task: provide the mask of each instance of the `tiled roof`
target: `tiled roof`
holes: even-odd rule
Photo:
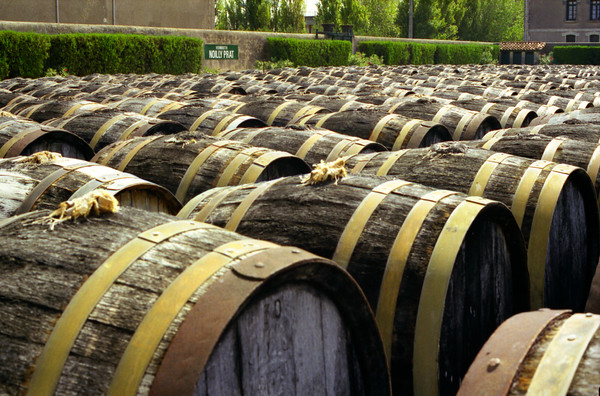
[[[517,51],[531,51],[540,50],[544,48],[546,44],[545,42],[530,42],[504,42],[500,43],[500,50]]]

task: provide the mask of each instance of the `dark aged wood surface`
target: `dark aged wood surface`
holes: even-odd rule
[[[459,100],[450,102],[450,104],[469,110],[480,112],[490,103],[495,104],[486,111],[486,114],[490,114],[500,121],[506,118],[505,125],[500,124],[506,128],[512,127],[518,119],[519,127],[526,127],[537,115],[534,110],[523,109],[496,102],[494,100],[476,99],[471,99],[469,100]]]
[[[452,394],[478,350],[502,319],[515,312],[527,309],[528,299],[523,249],[517,229],[505,208],[491,204],[489,209],[473,220],[454,265],[445,304],[439,365],[440,375],[439,388],[442,394]],[[325,257],[331,258],[348,220],[366,195],[376,186],[392,179],[388,178],[352,176],[338,182],[312,186],[301,184],[298,177],[289,177],[276,182],[256,199],[245,214],[236,230],[242,234],[283,244],[293,244]],[[412,391],[412,359],[415,322],[421,293],[428,293],[421,288],[429,259],[438,237],[451,212],[465,199],[465,195],[455,194],[441,200],[426,218],[413,244],[401,284],[395,312],[392,352],[392,377],[395,394]],[[381,284],[388,255],[398,232],[410,210],[422,196],[434,190],[415,184],[402,188],[386,197],[370,217],[351,257],[348,269],[361,286],[372,306],[376,309]],[[229,188],[229,193],[206,218],[207,222],[224,227],[242,200],[261,184],[255,184],[239,189]],[[227,190],[217,189],[203,194],[197,206],[190,215],[192,219],[216,194]]]
[[[200,152],[212,144],[225,141],[219,138],[203,135],[182,133],[158,138],[145,146],[135,155],[123,170],[162,186],[176,194],[179,185],[189,167]],[[252,146],[239,142],[229,141],[226,146],[219,148],[207,158],[193,178],[187,193],[182,201],[186,201],[198,194],[211,188],[216,187],[224,171],[233,160],[245,150],[249,150]],[[285,157],[269,161],[259,176],[257,181],[270,180],[278,177],[304,173],[308,173],[310,169],[306,163],[297,157],[285,153]],[[228,185],[237,185],[247,170],[262,154],[275,152],[266,148],[257,148],[250,150],[251,154],[245,158],[236,169]],[[130,151],[140,144],[156,137],[142,137],[132,139],[119,149],[106,165],[117,168]],[[119,142],[104,148],[95,158],[95,162],[101,163],[104,159]]]
[[[536,127],[514,128],[504,129],[496,131],[491,131],[485,138],[502,135],[503,136],[528,135],[533,134],[539,134],[552,137],[564,137],[590,143],[596,143],[600,142],[600,125],[584,123],[577,124],[566,123],[568,124],[545,124],[541,126],[541,129]]]
[[[159,134],[166,135],[184,131],[185,127],[176,122],[161,120],[151,117],[141,115],[136,113],[123,111],[118,109],[101,109],[95,111],[85,112],[66,119],[60,118],[50,121],[47,124],[51,126],[61,127],[75,134],[83,139],[90,144],[100,129],[104,129],[104,133],[95,139],[96,142],[93,148],[97,152],[107,145],[117,141],[121,138],[126,131],[131,136],[146,136]],[[135,129],[127,131],[131,127]]]
[[[552,216],[547,250],[539,253],[546,255],[544,286],[544,305],[553,308],[571,308],[579,312],[584,308],[593,274],[598,262],[598,222],[597,201],[588,175],[582,170],[574,170],[563,185],[559,197],[552,213],[547,214]],[[442,189],[448,189],[468,193],[480,168],[494,153],[487,150],[475,149],[456,143],[448,146],[435,146],[430,149],[410,149],[395,162],[387,174]],[[515,192],[524,173],[534,160],[515,156],[506,159],[494,170],[483,192],[483,197],[496,200],[512,208]],[[527,243],[529,243],[534,216],[541,191],[549,174],[549,170],[544,170],[537,179],[527,200],[521,229]],[[375,174],[391,153],[380,153],[354,156],[346,161],[347,168],[351,170],[357,163],[361,156],[370,159],[361,173]]]
[[[215,129],[225,117],[233,116],[220,127],[222,131],[228,128],[230,124],[235,123],[236,127],[258,128],[267,125],[262,121],[253,117],[245,117],[242,114],[236,115],[230,111],[222,109],[222,110],[213,109],[205,105],[198,103],[199,104],[188,105],[174,110],[170,110],[160,114],[157,118],[179,122],[189,130],[194,126],[194,130],[208,135],[212,135]],[[198,124],[194,125],[197,120],[204,115],[204,119]],[[208,112],[210,114],[203,115]]]
[[[383,354],[377,347],[374,323],[358,290],[345,274],[332,265],[327,266],[319,259],[313,264],[303,264],[300,269],[250,281],[260,285],[266,281],[274,286],[262,288],[229,314],[233,315],[239,309],[228,329],[217,329],[218,333],[197,336],[215,340],[216,347],[208,360],[205,374],[200,381],[196,394],[203,394],[200,388],[207,386],[215,391],[210,394],[230,394],[239,385],[242,394],[258,394],[263,389],[284,391],[294,385],[298,394],[315,394],[311,391],[324,383],[329,395],[341,389],[350,389],[352,395],[387,394]],[[49,211],[30,213],[0,228],[3,243],[0,247],[0,261],[3,275],[0,279],[0,309],[3,319],[0,325],[0,392],[12,395],[21,394],[33,374],[36,360],[63,309],[84,282],[112,253],[143,231],[174,219],[166,215],[153,214],[130,208],[122,208],[118,213],[76,222],[69,221],[58,225],[50,232],[47,225],[31,224]],[[105,394],[122,355],[138,325],[163,291],[190,265],[224,243],[244,239],[241,235],[205,225],[202,229],[188,230],[154,246],[134,262],[103,295],[78,335],[65,364],[55,393],[64,395]],[[146,394],[151,386],[165,352],[189,312],[210,292],[214,280],[209,280],[204,286],[196,290],[164,334],[143,377],[137,394]],[[219,273],[222,279],[248,281],[224,267]],[[343,298],[350,298],[353,308],[340,305]],[[309,265],[311,273],[301,274]],[[232,382],[222,383],[226,378],[235,378]],[[235,282],[221,287],[237,287]]]
[[[55,210],[60,203],[67,200],[82,187],[92,180],[102,179],[107,184],[99,184],[97,188],[111,188],[110,180],[116,180],[111,189],[122,206],[131,206],[155,212],[163,212],[175,215],[181,206],[170,192],[154,184],[148,182],[135,176],[90,162],[89,167],[85,167],[69,172],[52,182],[46,189],[42,191],[37,200],[33,202],[31,210],[42,209]],[[54,172],[68,166],[86,165],[85,161],[74,162],[64,158],[40,164],[28,163],[26,157],[18,157],[13,159],[0,159],[0,184],[3,188],[0,192],[0,217],[4,218],[12,216],[24,201],[43,180]]]
[[[310,146],[303,159],[310,164],[316,164],[323,160],[332,161],[339,157],[345,156],[352,152],[365,154],[371,152],[386,151],[385,147],[378,143],[364,139],[356,138],[320,128],[315,128],[303,126],[291,126],[289,127],[241,128],[222,132],[220,136],[227,139],[245,142],[258,147],[265,147],[276,150],[288,152],[295,155],[299,155],[299,151],[307,141],[317,134],[323,135]],[[338,152],[335,156],[331,153],[334,149]]]
[[[341,112],[333,113],[333,115],[323,114],[317,114],[300,119],[294,124],[315,125],[326,116],[327,118],[320,127],[335,131],[340,133],[365,139],[370,139],[375,128],[382,119],[390,114],[382,110],[370,109],[356,109]],[[411,139],[416,130],[416,126],[411,129],[404,140],[403,148],[411,142],[415,147],[426,147],[438,142],[451,140],[451,136],[448,132],[447,128],[437,122],[425,125],[426,133],[412,142]],[[408,117],[400,115],[396,115],[385,123],[375,141],[390,149],[392,149],[404,126],[417,117]]]
[[[287,100],[280,97],[265,97],[263,96],[245,104],[235,111],[238,113],[255,117],[267,123],[275,111],[277,112],[269,125],[276,126],[284,126],[294,119],[298,112],[306,110],[305,108],[310,105],[306,103]],[[312,109],[319,114],[329,113],[329,110],[312,105],[316,108]]]

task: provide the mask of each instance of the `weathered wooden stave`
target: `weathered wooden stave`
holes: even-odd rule
[[[435,143],[452,139],[448,129],[439,123],[417,119],[412,119],[401,115],[391,114],[381,111],[365,109],[357,109],[334,113],[306,115],[290,123],[289,126],[310,126],[332,130],[340,133],[380,143],[389,150],[396,150],[404,148],[426,147]]]
[[[496,153],[486,150],[469,148],[459,143],[442,143],[427,149],[413,149],[396,152],[356,155],[346,158],[346,165],[349,173],[362,173],[393,176],[438,188],[453,190],[503,202],[512,210],[528,245],[528,263],[531,285],[531,307],[569,308],[580,312],[584,309],[592,278],[598,263],[599,248],[598,244],[599,234],[598,207],[594,186],[585,170],[569,165],[528,159],[504,153]]]
[[[74,134],[63,129],[45,126],[34,121],[14,116],[4,114],[0,114],[0,158],[12,157],[20,155],[27,155],[42,151],[50,151],[57,152],[66,157],[78,158],[89,160],[93,155],[93,151],[86,142]]]
[[[485,114],[490,114],[498,119],[502,128],[516,127],[515,128],[528,126],[533,119],[537,117],[537,113],[531,110],[521,108],[514,106],[509,106],[491,101],[473,99],[469,100],[459,100],[450,102],[450,104],[470,110]]]
[[[286,393],[294,383],[306,394],[325,391],[330,395],[341,389],[358,394],[389,394],[389,379],[381,344],[372,315],[356,284],[334,264],[304,251],[246,238],[209,225],[187,221],[174,223],[171,216],[148,213],[131,208],[122,208],[118,213],[84,221],[62,223],[49,233],[47,225],[31,224],[50,212],[40,211],[13,218],[0,227],[3,240],[12,242],[0,247],[4,275],[0,303],[4,323],[0,328],[2,344],[6,346],[0,354],[3,393],[16,394],[26,391],[36,394],[40,391],[60,394],[191,394],[207,382],[203,370],[211,370],[210,382],[220,387],[212,394],[231,394],[235,391],[256,395],[262,389]],[[265,340],[253,336],[253,319],[258,313],[264,318]],[[165,296],[172,296],[176,284],[183,299],[167,305]],[[342,361],[325,365],[321,354],[341,357]],[[332,334],[315,336],[320,325]],[[138,252],[128,259],[122,256],[125,249]],[[237,337],[240,344],[236,349],[226,342]],[[94,287],[102,283],[101,272],[106,278],[105,290]],[[245,367],[244,380],[241,372],[235,370],[236,363]],[[124,272],[110,272],[111,266],[122,267]],[[303,311],[290,316],[290,308],[298,308]],[[323,325],[315,322],[323,309]],[[277,349],[282,353],[276,357],[267,354]],[[36,271],[29,271],[31,262],[36,263]],[[73,314],[77,306],[83,314]],[[237,381],[225,380],[240,375]],[[255,348],[255,356],[246,348]],[[233,364],[218,366],[220,361]],[[290,371],[281,371],[282,364]]]
[[[286,128],[272,127],[264,128],[238,128],[222,132],[217,136],[226,139],[239,141],[256,146],[287,152],[299,157],[311,165],[318,164],[321,160],[329,162],[341,157],[357,153],[367,153],[387,150],[384,146],[372,141],[348,136],[324,129],[314,129],[306,127],[290,127]]]
[[[304,115],[329,113],[329,111],[322,107],[276,97],[269,97],[265,98],[257,98],[239,105],[232,106],[227,110],[237,113],[258,118],[269,126],[285,126],[293,120],[298,118]]]
[[[177,109],[167,111],[160,114],[157,118],[178,122],[185,126],[187,130],[193,132],[197,131],[209,135],[215,135],[228,130],[238,128],[256,128],[266,126],[266,123],[257,118],[251,116],[240,114],[224,109],[217,109],[197,104],[190,104]]]
[[[35,162],[33,157],[17,157],[0,160],[0,178],[4,187],[0,204],[0,217],[4,218],[24,213],[32,210],[49,209],[56,209],[61,202],[73,199],[95,190],[103,190],[116,197],[122,206],[129,206],[153,212],[161,212],[171,214],[175,214],[181,209],[181,205],[171,192],[164,188],[135,176],[93,163],[85,161],[66,158],[60,158],[39,163]]]
[[[485,135],[482,139],[487,140],[498,137],[519,136],[541,135],[555,138],[564,137],[589,143],[600,143],[600,125],[589,123],[568,123],[566,124],[540,124],[536,126],[532,126],[521,128],[510,128],[492,131]]]
[[[491,325],[495,317],[505,315],[499,311],[527,309],[529,301],[523,242],[513,218],[504,206],[487,200],[472,201],[487,207],[479,214],[500,228],[480,228],[471,213],[460,215],[459,205],[468,206],[470,198],[458,193],[437,190],[391,178],[357,177],[344,178],[336,184],[330,183],[312,186],[302,185],[296,177],[234,188],[230,187],[211,190],[196,197],[183,208],[178,217],[208,222],[247,235],[278,242],[291,241],[303,248],[334,260],[349,270],[362,288],[375,311],[391,361],[394,394],[411,393],[413,389],[429,389],[423,394],[452,394],[456,391],[460,378],[486,338],[497,325]],[[413,358],[422,363],[420,337],[425,337],[427,345],[439,345],[416,318],[430,308],[432,316],[438,307],[428,306],[423,296],[434,292],[430,289],[420,290],[428,266],[436,267],[432,254],[443,229],[453,228],[458,216],[466,222],[457,228],[468,228],[470,237],[457,236],[453,243],[466,244],[456,260],[445,305],[443,330],[440,343],[448,342],[434,355],[440,366],[429,365],[427,370],[413,371]],[[504,242],[497,242],[506,250],[489,260],[477,259],[478,263],[486,262],[487,270],[471,267],[467,270],[469,260],[486,250],[489,240],[478,240],[472,243],[466,241],[473,236],[497,238],[497,232],[504,233]],[[472,303],[465,303],[473,285],[487,284],[488,270],[494,273],[498,289],[493,293],[488,288]],[[406,263],[398,256],[392,259],[394,253],[390,251],[396,237],[408,244]],[[363,203],[379,194],[384,199],[371,213]],[[477,330],[452,332],[453,325],[472,325],[471,319],[478,321]],[[458,324],[459,310],[468,305],[473,311]],[[491,293],[504,302],[490,303]],[[452,254],[448,253],[443,260],[451,260],[446,265],[451,268]],[[450,344],[465,348],[461,351],[451,349]],[[466,250],[473,254],[470,259],[462,256]],[[455,209],[457,214],[451,222],[448,218]],[[362,219],[352,225],[350,218]],[[347,242],[353,238],[348,230],[357,238],[355,242]],[[471,276],[479,279],[463,282]],[[510,298],[502,293],[515,293]],[[404,222],[411,225],[401,229]],[[430,349],[425,355],[432,357]],[[414,224],[414,232],[409,227]]]
[[[458,393],[459,396],[490,394],[522,395],[527,394],[595,394],[600,386],[599,348],[600,342],[600,316],[589,314],[573,314],[566,311],[541,310],[519,314],[504,322],[490,338],[470,368]]]
[[[131,173],[137,176],[167,188],[183,203],[202,192],[215,187],[241,184],[274,179],[280,177],[310,172],[310,167],[301,159],[290,154],[265,148],[254,147],[240,142],[231,141],[214,137],[190,133],[181,133],[176,135],[134,138],[107,146],[96,154],[92,161]]]

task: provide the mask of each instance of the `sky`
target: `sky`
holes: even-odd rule
[[[317,11],[316,4],[318,0],[305,0],[306,8],[306,15],[312,16],[316,15]]]

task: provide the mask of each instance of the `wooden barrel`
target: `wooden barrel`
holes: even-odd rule
[[[372,141],[349,136],[324,129],[314,129],[306,127],[297,126],[285,128],[277,127],[255,128],[239,128],[221,132],[218,136],[230,140],[240,141],[254,146],[263,147],[290,153],[304,160],[310,165],[317,164],[322,160],[329,162],[344,156],[360,153],[364,154],[372,152],[386,151],[385,146]]]
[[[285,244],[289,241],[300,247],[333,260],[349,271],[363,289],[376,315],[391,367],[394,394],[437,394],[450,395],[456,392],[462,376],[481,346],[505,315],[528,308],[526,258],[522,238],[512,215],[503,204],[448,191],[442,191],[392,178],[353,176],[337,181],[314,185],[302,184],[298,177],[288,177],[269,182],[210,190],[196,197],[183,208],[178,217],[211,223],[250,236]]]
[[[537,134],[532,135],[506,136],[495,137],[487,140],[481,140],[465,142],[468,147],[482,148],[498,152],[502,152],[523,157],[573,165],[585,169],[590,177],[595,187],[596,193],[600,195],[600,143],[590,144],[578,140],[566,138],[561,136],[554,138]]]
[[[14,114],[28,118],[40,123],[51,119],[58,118],[71,117],[69,116],[106,108],[106,106],[99,103],[83,100],[59,100],[37,99],[34,101],[15,102],[16,108],[8,111],[14,112]],[[13,106],[8,104],[5,108],[9,109]]]
[[[389,113],[400,114],[407,117],[429,120],[443,125],[447,127],[451,135],[453,140],[470,140],[479,139],[488,132],[495,129],[501,129],[501,123],[493,116],[465,109],[449,104],[443,104],[433,98],[410,98],[391,106],[388,110]]]
[[[593,107],[593,103],[588,102],[580,99],[570,99],[542,92],[532,91],[519,95],[519,98],[528,101],[549,106],[557,106],[567,112]]]
[[[89,160],[93,155],[93,151],[87,143],[76,135],[63,129],[56,128],[45,126],[34,121],[1,113],[0,116],[0,158],[4,158],[31,154],[41,151],[49,151],[56,152],[66,157],[78,158]]]
[[[470,100],[459,100],[450,102],[450,104],[470,110],[479,112],[485,114],[490,114],[498,119],[502,128],[507,128],[512,127],[516,128],[528,126],[531,121],[538,116],[533,110],[520,108],[516,106],[509,106],[498,103],[492,100],[488,101],[483,99],[472,99]]]
[[[295,101],[291,101],[276,97],[268,97],[266,98],[258,98],[249,102],[233,106],[228,109],[230,111],[258,118],[270,126],[285,126],[291,121],[304,115],[329,113],[329,111],[321,107]]]
[[[395,114],[389,114],[383,111],[362,109],[323,114],[306,115],[290,124],[300,126],[305,125],[327,129],[351,136],[378,142],[390,150],[396,150],[404,148],[426,147],[438,142],[452,140],[451,136],[446,127],[436,122],[424,121],[420,119],[413,119]]]
[[[454,190],[503,202],[510,207],[524,235],[528,248],[528,264],[531,282],[531,307],[570,308],[581,312],[584,308],[592,278],[598,262],[599,246],[598,205],[594,188],[590,178],[584,170],[567,164],[558,164],[541,160],[537,161],[508,154],[470,148],[460,143],[441,143],[428,149],[417,149],[352,156],[345,161],[349,172],[389,175],[439,188]]]
[[[243,143],[207,136],[189,133],[181,133],[169,136],[159,136],[135,138],[109,145],[95,155],[92,161],[131,173],[137,176],[162,186],[174,193],[179,201],[183,203],[202,192],[215,187],[234,185],[270,180],[280,177],[308,173],[311,169],[303,160],[288,153],[253,146]]]
[[[309,103],[314,106],[318,106],[326,109],[331,112],[343,111],[348,110],[363,109],[374,108],[375,106],[371,104],[359,101],[354,99],[341,97],[334,97],[322,95],[316,95]]]
[[[129,206],[156,212],[175,214],[181,209],[181,205],[170,191],[164,188],[130,174],[118,171],[95,163],[69,158],[61,158],[40,161],[40,156],[33,155],[28,157],[19,157],[7,159],[0,159],[0,183],[3,187],[0,193],[0,217],[4,218],[39,209],[55,209],[61,202],[74,199],[95,190],[104,190],[115,196],[122,206]]]
[[[207,106],[193,104],[184,106],[178,109],[170,110],[160,114],[157,118],[178,122],[185,126],[186,129],[193,132],[196,131],[209,135],[215,135],[228,130],[238,128],[258,128],[266,126],[266,123],[254,117],[236,113],[223,109],[213,109]]]
[[[564,137],[590,143],[600,143],[600,125],[588,123],[581,123],[573,124],[570,123],[566,124],[542,124],[532,127],[532,126],[521,128],[511,128],[492,131],[484,136],[482,140],[489,140],[498,137],[536,135],[542,135],[555,138],[560,137]]]
[[[534,126],[541,125],[542,123],[550,125],[567,124],[585,124],[587,123],[596,124],[600,123],[600,108],[594,108],[589,108],[582,110],[575,110],[570,112],[555,114],[550,117],[543,120],[534,120],[529,126]]]
[[[51,126],[59,128],[63,128],[74,133],[83,139],[97,152],[109,144],[132,137],[156,135],[166,135],[181,132],[187,129],[183,125],[175,121],[163,120],[131,112],[126,112],[116,109],[107,108],[84,113],[65,118],[60,118],[47,121],[45,124]]]
[[[503,323],[487,342],[469,369],[458,393],[459,396],[484,395],[596,395],[600,386],[600,361],[598,357],[598,346],[600,342],[600,315],[586,314],[573,314],[567,311],[549,310],[541,310],[516,315]]]
[[[152,97],[143,97],[138,98],[134,97],[135,98],[127,98],[111,104],[111,107],[124,111],[133,112],[152,117],[154,117],[166,111],[182,107],[185,103],[174,101],[168,99]]]
[[[389,382],[384,354],[373,316],[356,283],[334,263],[299,249],[251,239],[209,225],[124,207],[119,212],[80,222],[65,221],[48,233],[48,225],[38,224],[49,211],[38,211],[8,219],[0,228],[0,259],[3,263],[0,312],[5,325],[0,328],[1,394],[68,394],[149,395],[328,394],[390,395]]]

